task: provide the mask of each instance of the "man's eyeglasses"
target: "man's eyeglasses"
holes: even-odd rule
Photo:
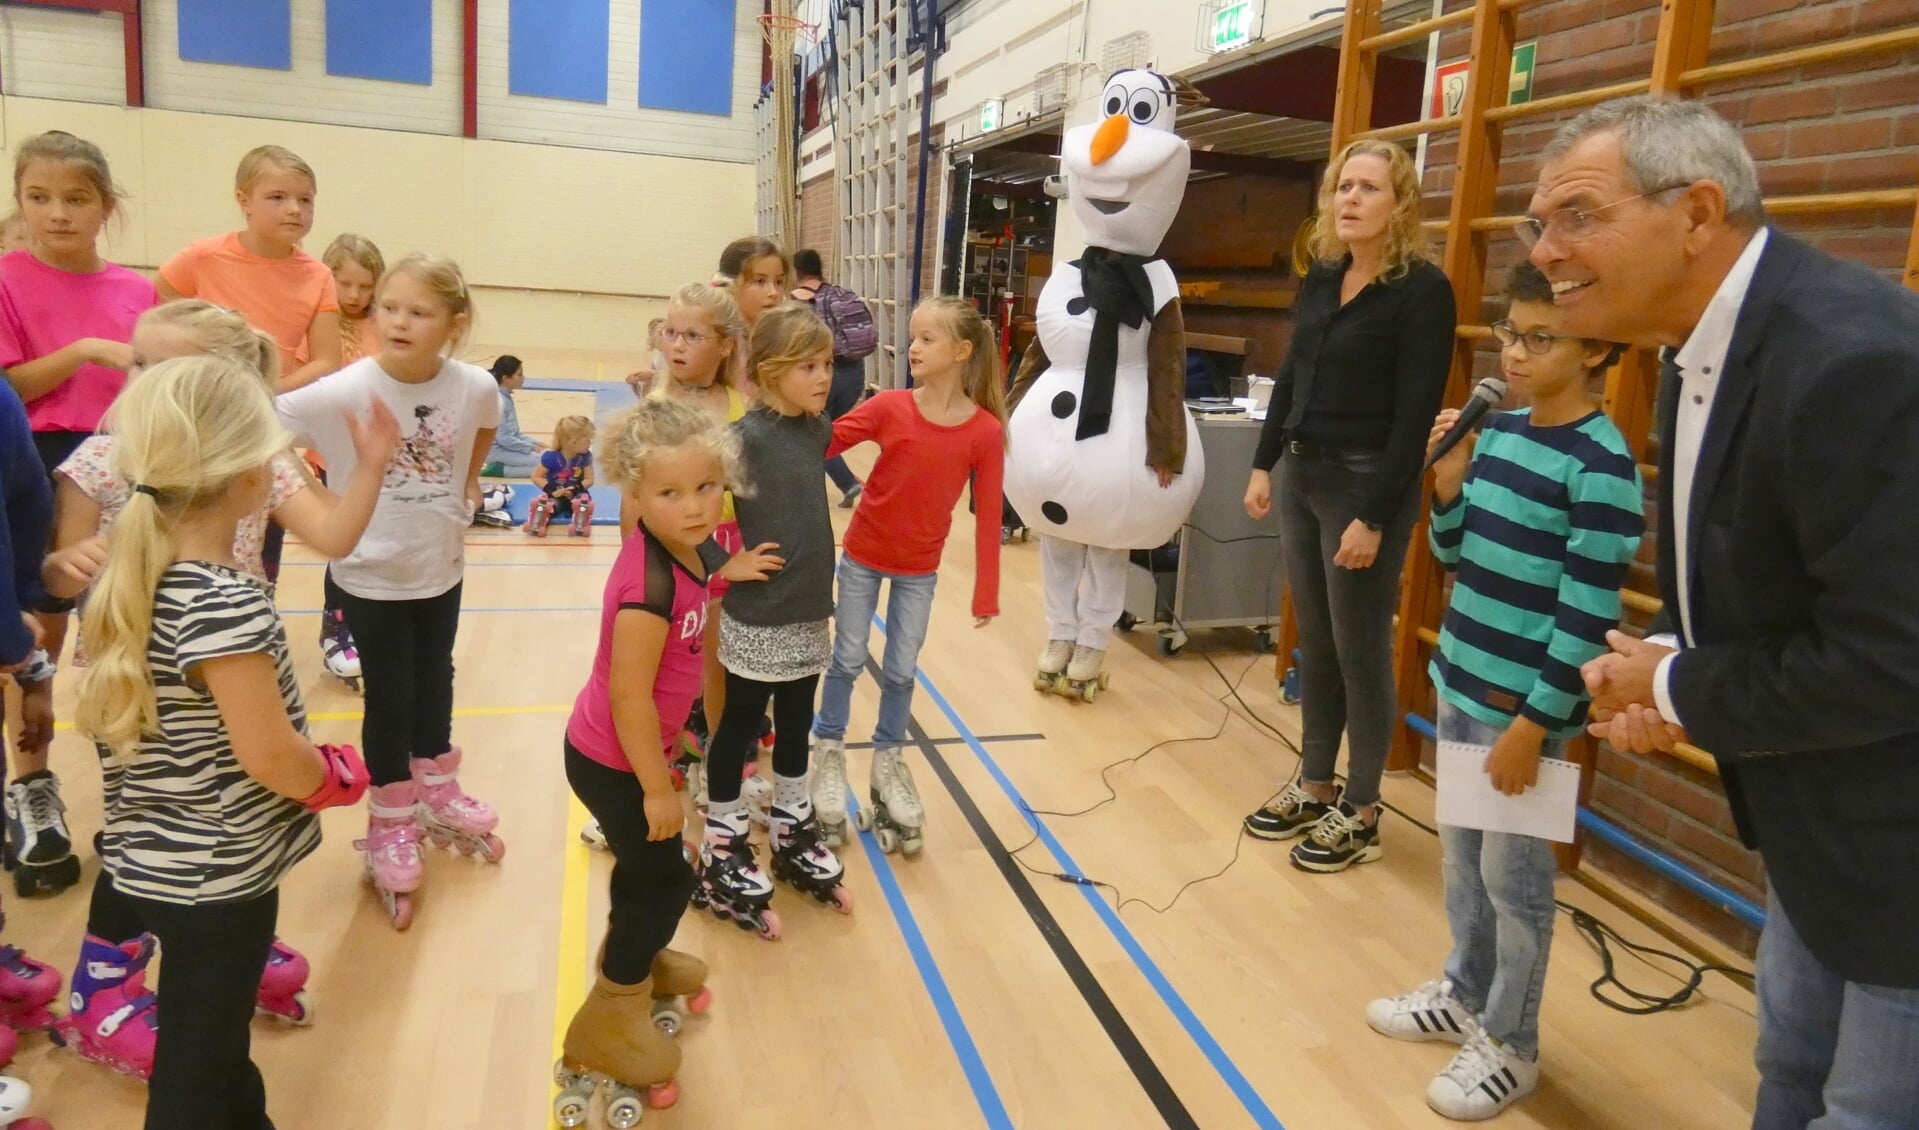
[[[1690,186],[1691,181],[1666,186],[1589,210],[1582,210],[1566,207],[1554,210],[1543,220],[1529,216],[1522,218],[1514,227],[1515,234],[1527,248],[1535,247],[1549,232],[1563,242],[1579,242],[1591,236],[1599,227],[1598,216],[1612,208]]]
[[[1584,340],[1575,336],[1550,334],[1544,331],[1533,331],[1522,333],[1509,321],[1502,320],[1489,327],[1493,335],[1503,349],[1517,343],[1523,343],[1527,353],[1542,355],[1550,351],[1554,344],[1563,340]]]

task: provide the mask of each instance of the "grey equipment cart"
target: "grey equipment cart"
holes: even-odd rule
[[[1133,555],[1128,574],[1125,610],[1117,626],[1123,631],[1149,623],[1159,635],[1162,655],[1174,656],[1186,645],[1189,630],[1218,628],[1253,628],[1262,652],[1274,647],[1273,628],[1280,616],[1283,581],[1276,514],[1256,522],[1246,514],[1242,500],[1263,423],[1241,416],[1197,416],[1199,437],[1205,452],[1207,481],[1173,546]]]

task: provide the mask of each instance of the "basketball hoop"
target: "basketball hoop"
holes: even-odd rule
[[[762,37],[775,52],[794,52],[809,53],[818,46],[821,25],[809,22],[796,16],[767,14],[756,17]]]

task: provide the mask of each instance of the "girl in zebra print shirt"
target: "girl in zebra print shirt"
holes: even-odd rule
[[[368,774],[352,747],[316,746],[310,739],[282,625],[265,587],[242,571],[232,550],[236,527],[264,504],[271,486],[273,461],[289,447],[267,391],[252,368],[213,357],[162,362],[131,385],[110,412],[114,469],[132,486],[129,500],[110,531],[107,559],[83,620],[94,654],[79,696],[78,728],[124,766],[124,778],[107,811],[102,854],[112,890],[151,930],[166,953],[166,974],[155,1002],[137,978],[98,996],[126,993],[132,1027],[153,1031],[153,1006],[165,1010],[164,1038],[155,1037],[145,1128],[268,1126],[263,1082],[248,1052],[256,992],[273,944],[280,880],[319,843],[318,809],[358,802]]]

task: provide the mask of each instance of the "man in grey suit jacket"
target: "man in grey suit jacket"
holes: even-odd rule
[[[1919,296],[1767,228],[1753,164],[1733,129],[1703,104],[1647,96],[1598,106],[1566,125],[1546,152],[1522,237],[1553,284],[1569,333],[1665,349],[1660,395],[1660,583],[1675,647],[1614,634],[1614,652],[1588,665],[1595,733],[1642,754],[1689,739],[1714,755],[1743,838],[1763,856],[1771,891],[1758,960],[1759,1030],[1755,1130],[1876,1130],[1919,1125]]]

